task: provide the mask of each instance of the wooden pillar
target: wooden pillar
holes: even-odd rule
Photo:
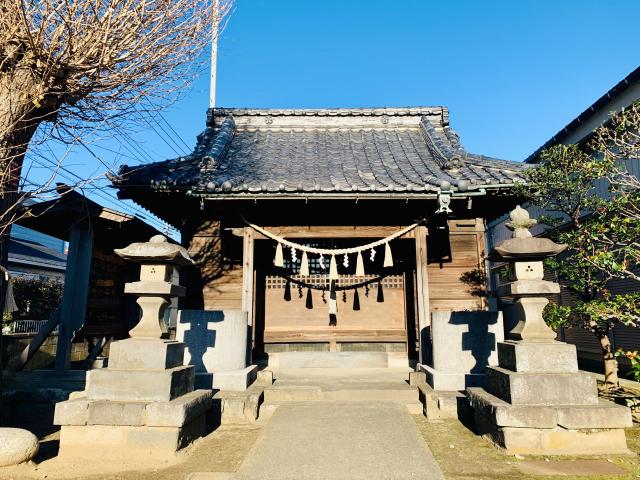
[[[243,238],[243,271],[242,310],[248,312],[248,325],[253,326],[254,284],[254,237],[253,230],[249,228],[245,228]]]
[[[248,331],[247,340],[247,365],[251,364],[251,356],[254,338],[254,272],[254,231],[250,228],[245,228],[243,235],[243,255],[242,259],[243,263],[242,280],[242,310],[247,312],[247,317],[248,323],[247,327]]]
[[[70,359],[71,343],[77,331],[84,325],[85,321],[93,245],[93,233],[88,224],[80,223],[72,228],[69,239],[69,250],[65,275],[63,296],[60,308],[60,322],[58,328],[58,336],[55,365],[55,370],[64,370],[70,368]]]
[[[429,287],[427,263],[427,228],[423,226],[418,226],[415,232],[416,258],[416,296],[418,320],[419,340],[419,362],[422,364],[426,359],[426,352],[429,347],[430,337],[429,332],[430,320]]]

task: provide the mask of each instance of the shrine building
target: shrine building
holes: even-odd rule
[[[432,353],[430,325],[432,312],[459,312],[496,310],[488,295],[485,234],[487,222],[509,211],[517,204],[511,187],[522,178],[523,164],[466,152],[450,123],[446,107],[309,110],[234,109],[215,108],[208,112],[206,127],[191,155],[136,167],[124,166],[113,180],[121,198],[129,198],[180,230],[182,242],[198,267],[181,273],[181,283],[187,287],[181,310],[240,310],[247,313],[248,345],[255,358],[289,352],[383,352],[395,361],[428,363]]]

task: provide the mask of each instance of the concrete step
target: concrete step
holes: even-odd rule
[[[417,388],[407,386],[406,388],[396,388],[386,385],[366,387],[360,385],[356,388],[326,388],[316,385],[293,385],[279,386],[275,385],[264,390],[264,403],[275,403],[309,401],[394,401],[402,403],[419,403],[419,393]]]

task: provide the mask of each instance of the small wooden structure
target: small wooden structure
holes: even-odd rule
[[[267,110],[217,109],[208,111],[207,125],[191,155],[134,168],[123,167],[113,181],[121,197],[133,200],[181,230],[183,243],[198,266],[182,283],[189,288],[182,307],[193,309],[241,309],[248,312],[255,353],[306,350],[405,351],[409,357],[428,358],[430,312],[438,310],[487,310],[487,302],[478,292],[484,290],[485,223],[515,205],[511,187],[520,180],[521,164],[468,153],[448,122],[448,109],[441,107],[398,109],[314,110]],[[364,258],[366,275],[355,277],[356,257],[338,258],[338,287],[359,287],[337,291],[338,310],[336,325],[329,325],[327,313],[328,271],[316,254],[309,257],[309,275],[300,275],[301,260],[286,247],[283,268],[273,265],[277,243],[247,224],[254,223],[271,234],[304,246],[331,249],[361,246],[393,234],[414,223],[419,224],[402,237],[389,242],[394,261],[392,268],[383,266],[384,247],[377,248],[374,259]],[[378,281],[366,287],[365,282],[379,277],[382,293],[378,293]],[[357,290],[359,309],[355,308]]]
[[[97,355],[110,338],[126,338],[137,311],[134,303],[123,295],[125,283],[135,276],[136,270],[113,252],[114,248],[121,248],[135,240],[146,239],[158,233],[155,229],[136,217],[103,207],[77,192],[61,184],[59,188],[60,198],[44,202],[35,203],[26,207],[27,213],[18,223],[24,226],[69,242],[69,248],[64,283],[64,291],[61,305],[23,353],[21,360],[22,366],[27,362],[51,332],[58,326],[58,339],[56,357],[56,370],[68,369],[70,365],[70,344],[74,339],[89,338],[95,341],[93,355]]]

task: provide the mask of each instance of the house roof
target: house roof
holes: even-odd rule
[[[613,103],[631,88],[637,85],[640,80],[640,67],[638,67],[614,86],[568,124],[530,155],[523,161],[526,163],[536,163],[539,159],[540,153],[545,150],[555,145],[563,143],[569,137],[600,114],[604,112],[607,117],[611,112]],[[623,104],[624,108],[629,105]]]
[[[22,239],[10,238],[9,243],[9,255],[8,260],[9,264],[16,264],[34,266],[59,271],[64,271],[66,267],[67,254],[52,249],[33,241]]]
[[[113,184],[121,190],[152,189],[165,192],[181,191],[194,196],[229,198],[279,197],[285,195],[324,196],[336,194],[367,196],[446,191],[462,191],[508,187],[522,179],[523,164],[469,153],[461,145],[457,135],[448,125],[448,110],[442,106],[398,109],[276,110],[258,109],[215,109],[208,112],[206,129],[199,135],[196,147],[190,155],[136,167],[123,166],[117,176],[112,177]]]
[[[95,239],[117,247],[123,246],[134,240],[146,240],[159,232],[140,218],[113,210],[102,206],[67,186],[59,183],[57,189],[60,196],[47,201],[30,203],[24,206],[24,214],[17,220],[18,224],[27,228],[68,241],[72,230],[75,226],[84,222],[88,222],[95,234]]]

